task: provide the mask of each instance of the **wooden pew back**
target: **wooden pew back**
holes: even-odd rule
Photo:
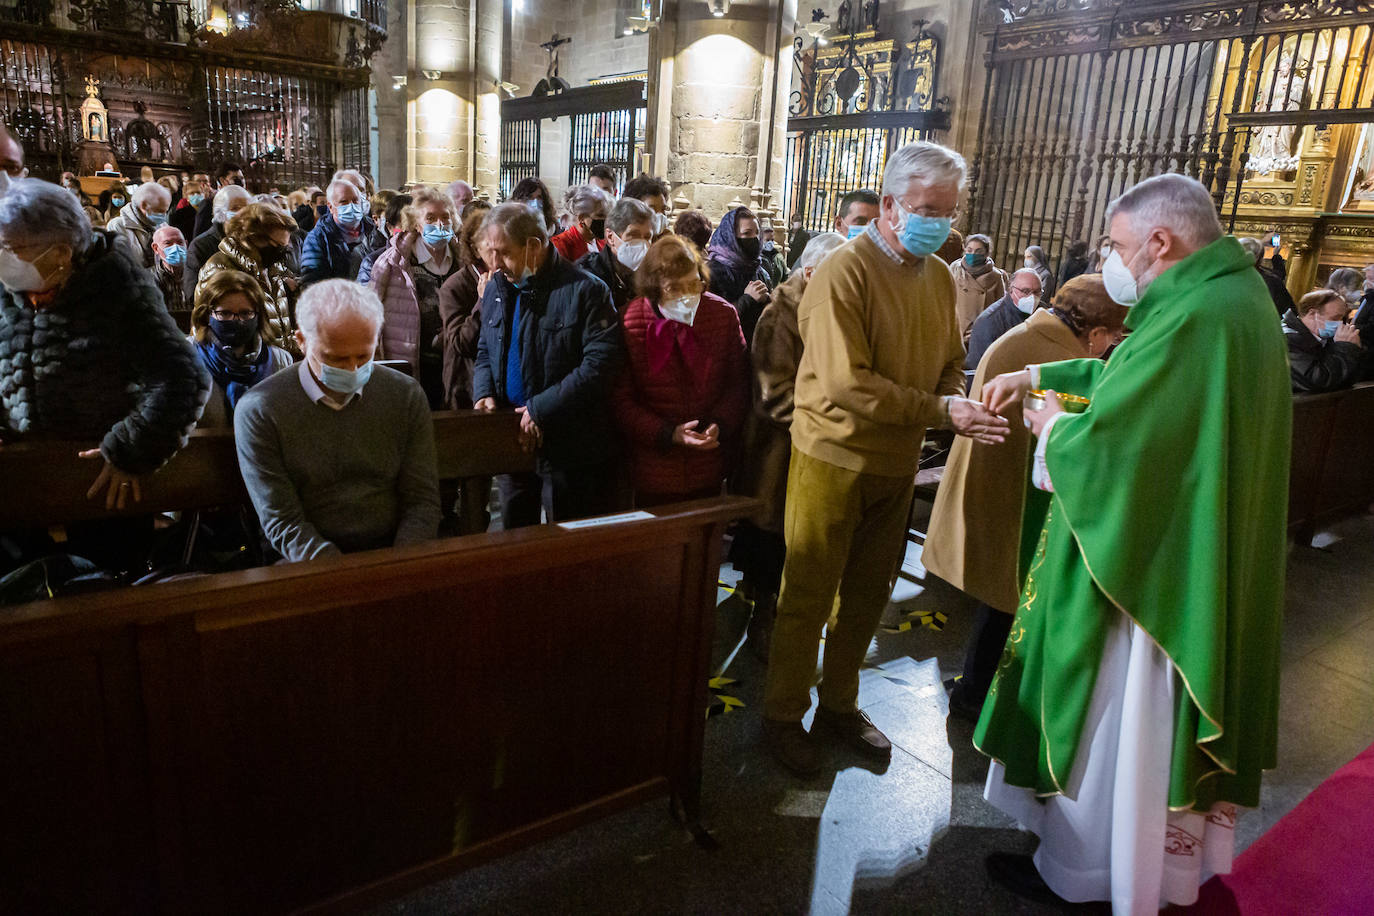
[[[662,508],[653,519],[574,531],[547,526],[26,605],[0,623],[0,886],[12,911],[270,913],[314,906],[350,911],[669,789],[693,811],[699,782],[716,575],[724,524],[754,508],[753,500],[725,498]]]
[[[99,472],[101,462],[77,458],[77,452],[90,447],[89,443],[38,441],[17,443],[0,448],[0,478],[6,482],[6,498],[0,501],[0,531],[51,526],[105,518],[213,508],[245,503],[248,499],[239,471],[231,429],[195,430],[188,443],[144,487],[142,501],[121,511],[107,511],[102,500],[88,500],[85,495]],[[512,412],[478,413],[470,410],[433,413],[439,476],[442,480],[533,470],[533,457],[523,452],[518,443],[518,417]]]

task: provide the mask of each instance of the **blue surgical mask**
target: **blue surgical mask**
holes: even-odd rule
[[[928,217],[913,213],[908,213],[902,205],[894,199],[898,213],[904,216],[904,222],[898,227],[894,228],[904,249],[913,256],[922,257],[932,254],[948,239],[952,221],[951,217]]]
[[[848,230],[847,235],[847,239],[851,240],[863,234],[866,230],[866,225],[851,225]]]
[[[356,227],[367,214],[368,209],[362,202],[338,205],[336,220],[340,225],[350,228]]]
[[[424,226],[422,230],[422,236],[424,241],[431,246],[437,246],[449,242],[452,238],[453,234],[451,228],[440,224],[430,224]]]
[[[1319,335],[1321,338],[1329,340],[1333,338],[1343,322],[1339,320],[1328,320],[1320,330]]]
[[[373,369],[374,362],[370,360],[355,370],[342,369],[325,364],[321,364],[320,380],[323,385],[333,391],[348,395],[352,395],[360,392],[369,380]]]
[[[188,196],[187,199],[190,205],[197,208],[205,199],[203,194],[196,193]]]
[[[542,206],[540,201],[536,199],[537,200],[530,200],[526,202],[527,207],[534,213],[542,219],[543,215]]]
[[[112,196],[110,200],[111,205],[117,208],[122,207],[125,203],[125,198],[117,196]]]
[[[159,227],[165,224],[167,220],[167,214],[163,212],[161,213],[146,213],[145,215],[148,221],[152,226]]]
[[[984,265],[987,261],[987,255],[978,253],[966,253],[962,256],[967,267],[974,268]]]
[[[186,252],[185,246],[179,245],[170,245],[164,251],[163,258],[166,263],[172,266],[178,266],[184,263]]]

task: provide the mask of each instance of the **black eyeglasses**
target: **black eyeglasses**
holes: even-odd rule
[[[251,322],[256,320],[257,316],[256,311],[251,311],[244,313],[234,313],[217,310],[213,310],[210,314],[214,319],[222,321],[228,321]]]

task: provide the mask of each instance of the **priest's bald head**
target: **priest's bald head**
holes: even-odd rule
[[[1103,278],[1112,297],[1125,306],[1134,304],[1153,280],[1174,265],[1220,238],[1223,233],[1212,197],[1200,182],[1190,177],[1172,173],[1152,177],[1132,187],[1111,203],[1107,212],[1112,253],[1103,266]]]

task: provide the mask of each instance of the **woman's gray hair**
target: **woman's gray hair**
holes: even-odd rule
[[[154,198],[162,205],[164,209],[169,208],[171,203],[171,194],[169,190],[156,182],[144,182],[135,189],[130,200],[134,206],[141,206],[147,203],[151,204]]]
[[[1247,237],[1238,238],[1239,243],[1251,257],[1253,257],[1257,264],[1262,260],[1263,256],[1264,244],[1258,239]]]
[[[1336,268],[1328,276],[1325,287],[1329,289],[1347,294],[1362,291],[1364,282],[1363,273],[1353,268]]]
[[[538,238],[541,243],[547,243],[548,237],[542,216],[536,214],[523,202],[509,202],[498,205],[489,212],[482,223],[479,237],[484,236],[493,229],[500,230],[508,240],[518,245],[524,245],[532,238]]]
[[[369,287],[361,285],[351,280],[335,278],[312,284],[302,294],[296,307],[296,317],[298,326],[305,337],[312,339],[316,338],[320,326],[346,316],[358,317],[369,322],[380,333],[384,318],[384,308],[377,294]]]
[[[1146,179],[1122,194],[1109,205],[1105,216],[1108,225],[1117,214],[1128,215],[1133,233],[1143,237],[1155,228],[1166,228],[1196,250],[1216,241],[1223,233],[1213,198],[1202,183],[1183,174],[1167,173]]]
[[[809,240],[795,263],[790,275],[795,275],[809,267],[814,269],[832,253],[847,241],[846,237],[834,231],[818,234]]]
[[[228,185],[217,191],[213,199],[212,206],[213,222],[223,224],[228,220],[230,207],[235,203],[242,203],[246,204],[252,201],[252,195],[245,189],[238,185]]]
[[[66,244],[71,248],[75,259],[90,247],[93,235],[90,222],[76,197],[69,190],[36,178],[11,179],[8,192],[0,197],[0,235],[10,244],[18,243],[36,245]]]
[[[927,141],[917,141],[904,145],[889,157],[883,174],[882,185],[882,195],[901,196],[912,186],[953,185],[962,190],[965,181],[966,165],[964,158],[957,152],[942,145]]]
[[[974,233],[965,237],[965,248],[969,244],[975,242],[981,243],[990,253],[992,246],[990,237],[984,234],[978,233]]]
[[[564,194],[564,208],[575,218],[590,215],[597,219],[597,213],[603,219],[609,210],[610,200],[604,191],[597,187],[589,184],[571,187]]]

